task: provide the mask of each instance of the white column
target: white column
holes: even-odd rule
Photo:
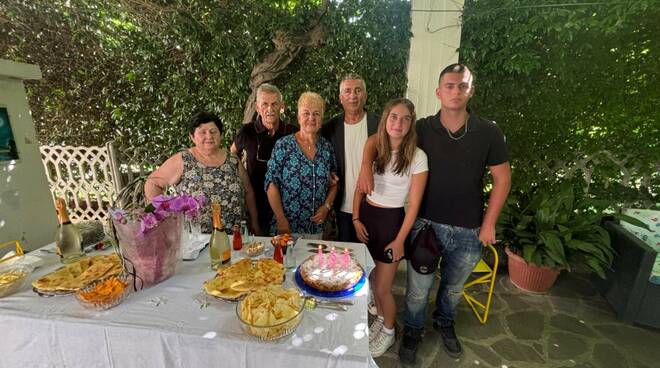
[[[26,250],[37,248],[53,241],[57,222],[55,210],[41,160],[38,143],[24,86],[22,81],[41,79],[41,72],[38,66],[4,60],[0,60],[0,107],[6,109],[17,148],[19,159],[10,161],[0,161],[0,243],[16,239],[20,240]],[[7,249],[1,249],[0,255],[5,253]]]
[[[435,95],[435,90],[438,85],[439,72],[446,66],[459,60],[457,50],[460,45],[461,29],[460,17],[464,2],[463,0],[412,0],[412,10],[435,10],[439,12],[412,11],[412,34],[407,74],[408,80],[407,98],[415,103],[418,118],[434,114],[439,110],[440,104]]]

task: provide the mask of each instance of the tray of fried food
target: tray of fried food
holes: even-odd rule
[[[216,277],[204,283],[204,289],[206,293],[215,297],[228,301],[238,301],[254,290],[264,286],[283,283],[284,277],[283,265],[272,259],[259,259],[254,261],[245,258],[230,266],[218,270]]]
[[[128,284],[128,276],[124,274],[117,276],[112,276],[92,283],[80,290],[76,294],[76,298],[83,307],[94,310],[105,310],[113,307],[121,303],[126,297],[130,291]]]
[[[279,245],[281,247],[285,247],[290,244],[295,243],[296,239],[293,235],[286,233],[284,234],[280,234],[272,237],[271,240],[271,244],[275,247]]]
[[[22,287],[28,275],[32,272],[32,268],[30,265],[22,264],[12,264],[14,265],[0,266],[0,298],[14,293]]]
[[[116,253],[105,255],[100,255],[83,258],[73,263],[67,264],[48,274],[32,282],[33,290],[41,296],[50,296],[71,294],[98,280],[119,274],[123,271],[121,259]]]
[[[295,331],[302,319],[304,306],[304,299],[300,290],[294,288],[286,289],[279,285],[271,285],[258,289],[251,293],[236,305],[236,313],[241,325],[242,329],[247,333],[262,340],[273,340],[281,338],[290,334]]]

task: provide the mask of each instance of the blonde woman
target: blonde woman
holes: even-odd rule
[[[414,104],[407,99],[396,99],[387,103],[382,114],[377,133],[368,138],[366,149],[375,145],[377,154],[374,164],[374,189],[367,197],[357,188],[355,192],[353,206],[353,223],[358,238],[367,245],[376,266],[370,278],[378,316],[369,329],[369,345],[372,356],[377,357],[385,353],[394,342],[394,326],[396,315],[396,305],[391,290],[398,264],[404,255],[404,244],[416,218],[421,203],[428,174],[427,155],[417,147],[415,130],[412,126],[416,119]],[[403,210],[407,197],[408,209]]]
[[[276,142],[269,162],[264,185],[274,216],[271,227],[278,233],[292,233],[308,239],[321,239],[324,223],[328,215],[337,192],[336,182],[331,179],[336,171],[335,155],[331,144],[318,134],[324,117],[325,102],[321,96],[312,92],[305,92],[299,97],[297,114],[300,130],[294,134],[283,137]]]

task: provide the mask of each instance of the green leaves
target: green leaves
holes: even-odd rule
[[[476,94],[471,101],[472,106],[480,115],[496,121],[506,135],[514,175],[513,188],[523,190],[539,185],[552,185],[566,181],[576,184],[576,191],[592,194],[596,198],[647,207],[660,203],[660,178],[657,174],[660,154],[660,125],[656,107],[660,105],[659,73],[660,63],[657,46],[660,42],[660,8],[655,0],[626,1],[622,3],[608,2],[535,7],[519,0],[500,0],[495,6],[489,1],[466,0],[463,16],[460,60],[474,69],[478,86]],[[547,213],[542,213],[542,220],[547,221]]]
[[[564,246],[561,240],[556,231],[543,231],[538,234],[540,244],[541,243],[545,247],[547,255],[558,264],[562,266],[568,267],[568,266],[564,252]]]
[[[611,247],[609,233],[600,225],[604,214],[603,209],[596,211],[588,205],[593,203],[592,199],[582,194],[577,195],[570,182],[554,186],[531,187],[528,192],[513,194],[504,207],[497,226],[498,238],[521,253],[524,259],[529,263],[556,269],[564,269],[570,271],[576,268],[586,268],[601,275],[604,269],[610,266],[614,257],[614,252]]]
[[[242,122],[244,105],[251,92],[248,83],[252,71],[275,46],[272,40],[277,31],[296,36],[306,31],[307,21],[316,15],[322,4],[322,0],[221,2],[210,0],[129,2],[114,0],[27,1],[9,0],[0,3],[0,14],[9,14],[10,22],[0,23],[0,57],[39,64],[45,79],[28,85],[31,106],[41,144],[99,145],[114,139],[118,144],[120,154],[158,163],[171,154],[188,146],[186,122],[197,110],[206,109],[218,113],[225,121],[224,144],[229,145]],[[333,2],[321,21],[327,30],[324,42],[317,48],[306,48],[274,83],[282,90],[287,107],[285,114],[288,120],[295,123],[296,101],[303,91],[312,90],[321,94],[327,102],[326,119],[339,112],[338,81],[348,72],[361,74],[366,81],[369,93],[368,110],[379,113],[388,99],[404,95],[407,83],[406,70],[411,33],[410,2],[402,0],[363,0]]]

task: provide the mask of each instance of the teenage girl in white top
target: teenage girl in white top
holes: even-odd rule
[[[398,264],[404,255],[404,244],[418,214],[428,175],[428,167],[426,154],[416,146],[416,134],[413,125],[416,120],[415,108],[411,101],[402,98],[393,100],[386,105],[382,114],[377,133],[369,137],[366,146],[375,145],[377,149],[377,156],[374,165],[374,190],[364,198],[364,194],[356,190],[353,205],[353,222],[358,238],[367,245],[376,265],[370,279],[376,305],[378,317],[369,329],[370,348],[373,358],[381,355],[394,343],[394,326],[396,314],[396,305],[391,290]],[[407,212],[403,210],[407,196],[408,200]]]

